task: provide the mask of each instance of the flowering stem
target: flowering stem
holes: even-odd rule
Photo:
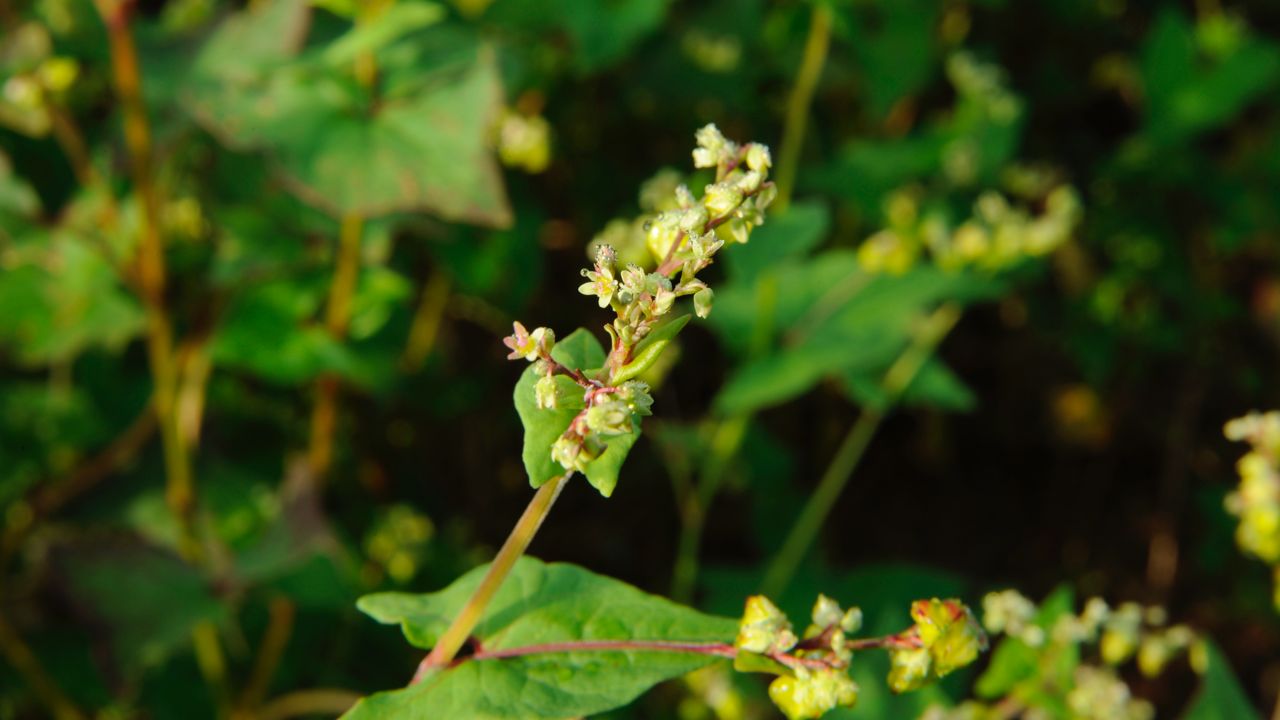
[[[539,488],[491,564],[481,583],[430,652],[419,665],[411,684],[419,682],[433,670],[448,666],[468,639],[492,599],[518,560],[525,552],[572,474],[571,472],[552,479]]]
[[[664,652],[705,655],[730,659],[736,658],[741,651],[734,645],[718,642],[677,641],[667,640],[579,640],[536,644],[518,647],[493,650],[479,650],[466,658],[459,658],[456,662],[508,659],[533,655],[576,652]],[[845,645],[852,650],[887,648],[911,648],[920,646],[919,639],[909,632],[902,634],[850,640]],[[820,657],[807,657],[785,652],[768,653],[771,659],[792,667],[827,668],[839,666],[830,660]],[[817,649],[822,646],[816,644],[811,648],[803,644],[796,646],[797,650]]]
[[[949,302],[940,306],[924,321],[909,346],[887,371],[883,381],[883,388],[887,398],[882,409],[867,407],[849,431],[788,535],[781,549],[768,567],[762,587],[766,595],[778,594],[787,586],[799,564],[807,553],[851,475],[856,468],[889,409],[898,401],[938,345],[960,318],[962,310],[958,304]]]
[[[775,206],[777,212],[785,211],[789,204],[794,186],[812,99],[828,53],[832,20],[832,11],[826,3],[817,3],[814,8],[808,35],[801,64],[789,99],[776,173],[778,190]]]

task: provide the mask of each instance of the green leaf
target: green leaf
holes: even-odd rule
[[[1208,641],[1208,662],[1200,688],[1183,716],[1184,720],[1257,720],[1261,717],[1249,700],[1247,695],[1240,685],[1225,655],[1215,643]]]
[[[971,275],[943,271],[931,266],[921,266],[905,274],[869,276],[848,265],[852,260],[837,264],[831,260],[847,257],[842,250],[819,256],[805,268],[779,273],[777,317],[787,343],[774,353],[753,360],[733,371],[715,399],[716,410],[726,414],[749,412],[786,401],[806,391],[830,375],[882,375],[910,341],[918,319],[936,303],[944,300],[967,301],[991,295],[1000,287],[995,281]],[[790,298],[791,307],[782,307],[781,298]],[[847,274],[833,272],[845,264]],[[741,306],[739,297],[731,302]],[[751,332],[736,328],[734,332]]]
[[[285,11],[294,0],[277,0],[262,10],[261,26],[250,9],[230,19],[202,50],[184,94],[186,108],[219,139],[234,149],[265,149],[293,192],[306,202],[335,216],[355,213],[369,218],[398,212],[428,211],[446,219],[492,226],[507,226],[512,218],[500,175],[489,146],[489,133],[503,96],[493,50],[469,37],[462,41],[438,29],[401,39],[391,52],[379,53],[380,95],[375,99],[355,82],[348,69],[327,66],[323,54],[318,61],[289,59],[292,45],[283,41],[294,28],[294,15]],[[275,44],[262,39],[267,23],[276,28]],[[362,48],[372,40],[358,37],[351,41]],[[242,41],[247,49],[238,56],[233,49]],[[419,23],[426,13],[417,10]]]
[[[1231,52],[1217,61],[1202,59],[1196,45],[1195,30],[1188,19],[1179,12],[1170,9],[1162,13],[1148,37],[1142,50],[1141,69],[1148,102],[1147,111],[1148,130],[1158,142],[1179,141],[1232,120],[1251,102],[1273,88],[1280,77],[1280,48],[1260,38],[1247,38]]]
[[[211,584],[194,569],[166,551],[133,538],[97,539],[91,542],[78,542],[56,548],[53,564],[68,599],[81,612],[107,628],[112,651],[122,666],[132,669],[159,665],[190,642],[191,629],[201,621],[218,621],[225,617],[226,609],[213,594]]]
[[[686,314],[667,322],[653,330],[634,348],[632,361],[622,366],[612,379],[616,385],[639,376],[652,366],[662,354],[670,343],[690,320],[692,315]]]
[[[73,358],[91,347],[121,348],[143,330],[145,317],[139,301],[121,285],[115,268],[103,255],[102,246],[74,229],[60,227],[49,233],[37,232],[5,248],[6,267],[0,274],[0,345],[5,345],[22,365],[41,365]]]
[[[551,459],[550,450],[552,445],[568,428],[574,418],[584,408],[583,391],[572,379],[556,375],[557,394],[562,400],[556,408],[546,409],[538,408],[533,387],[539,378],[530,365],[522,374],[515,387],[514,404],[525,430],[522,457],[531,485],[535,488],[564,473],[564,469]],[[609,497],[616,486],[621,466],[640,433],[638,423],[631,433],[605,438],[606,450],[586,467],[585,477],[603,496]],[[605,351],[593,335],[585,329],[579,329],[555,345],[552,351],[552,357],[569,368],[586,371],[598,368],[605,362]]]
[[[682,675],[718,660],[705,655],[647,651],[580,651],[536,654],[511,659],[467,661],[406,689],[380,693],[364,699],[343,717],[349,720],[399,720],[411,718],[449,718],[453,720],[568,718],[600,713],[626,704],[658,682]],[[549,564],[527,557],[521,559],[496,595],[473,633],[485,650],[501,650],[541,644],[592,640],[642,640],[730,642],[738,627],[735,619],[706,615],[570,564]],[[366,596],[359,601],[359,609],[382,623],[399,623],[407,639],[418,648],[429,648],[467,601],[485,573],[488,566],[477,568],[440,592],[424,595],[385,593]]]

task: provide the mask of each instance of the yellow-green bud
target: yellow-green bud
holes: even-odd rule
[[[784,675],[777,678],[770,684],[769,695],[774,704],[791,720],[808,720],[818,718],[837,707],[851,707],[856,703],[858,690],[856,683],[843,671],[830,669],[806,670],[802,669],[794,676]]]
[[[714,291],[710,288],[705,288],[695,293],[693,299],[695,312],[698,317],[704,319],[708,317],[712,308],[714,297]]]
[[[744,196],[742,191],[736,186],[726,182],[710,184],[706,186],[703,202],[711,217],[716,218],[726,216],[741,204]]]
[[[759,654],[775,652],[784,652],[792,648],[797,641],[788,618],[766,596],[756,595],[748,598],[745,605],[744,612],[734,644],[737,649]]]

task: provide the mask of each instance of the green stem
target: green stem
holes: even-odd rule
[[[418,682],[435,670],[449,665],[470,636],[490,602],[518,560],[525,552],[572,474],[566,473],[545,483],[536,493],[492,562],[481,583],[448,628],[441,636],[431,651],[419,665],[411,684]]]
[[[788,207],[794,187],[812,100],[828,54],[832,19],[832,11],[827,4],[819,2],[814,7],[801,65],[789,98],[782,141],[777,165],[776,180],[778,192],[774,205],[775,212],[782,212]]]
[[[411,372],[419,369],[434,347],[448,302],[451,289],[450,278],[444,272],[437,270],[431,276],[423,290],[420,301],[412,322],[405,349],[401,357],[400,364],[402,371]]]
[[[195,527],[196,494],[190,451],[180,428],[176,398],[180,378],[174,351],[173,327],[165,300],[166,270],[160,213],[161,199],[154,175],[151,131],[143,99],[141,70],[137,49],[129,24],[129,0],[97,0],[97,7],[107,31],[113,80],[122,111],[125,140],[129,155],[134,188],[142,209],[136,276],[146,311],[148,356],[154,386],[153,399],[161,437],[166,477],[166,501],[179,526],[181,554],[192,564],[203,564],[204,555]],[[230,693],[225,672],[225,663],[214,626],[207,621],[195,626],[193,634],[197,663],[223,715],[230,709]]]
[[[672,597],[678,602],[688,602],[692,596],[699,567],[698,556],[707,510],[718,491],[729,462],[736,454],[742,443],[750,420],[750,414],[740,414],[717,424],[710,446],[710,454],[699,475],[699,482],[685,499],[682,515],[682,524],[673,578]]]
[[[774,596],[785,589],[799,564],[806,555],[888,411],[895,405],[939,344],[960,318],[962,310],[957,303],[945,303],[935,310],[922,324],[908,347],[887,371],[883,381],[883,388],[886,396],[882,409],[867,407],[850,429],[789,533],[781,549],[769,566],[762,585],[763,593]]]

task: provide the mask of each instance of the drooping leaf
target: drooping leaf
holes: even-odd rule
[[[409,718],[447,718],[462,720],[569,718],[599,713],[624,705],[655,684],[715,662],[716,658],[688,653],[597,650],[541,653],[508,659],[469,660],[406,689],[381,693],[365,698],[344,717],[350,720],[401,720]],[[587,640],[645,640],[729,642],[736,632],[736,620],[703,614],[641,591],[629,585],[568,564],[546,564],[528,557],[521,559],[494,598],[473,634],[488,651]],[[382,623],[400,623],[407,639],[417,647],[429,648],[467,601],[488,568],[484,566],[472,571],[442,591],[424,596],[390,592],[362,597],[359,608]]]

